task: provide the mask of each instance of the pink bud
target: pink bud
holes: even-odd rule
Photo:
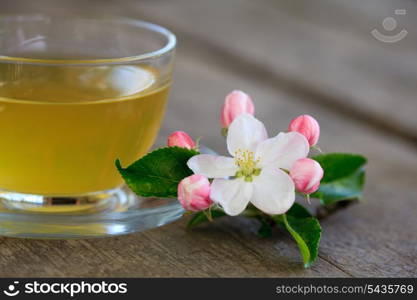
[[[294,131],[298,132],[302,134],[306,137],[308,141],[310,146],[312,146],[316,145],[320,135],[320,128],[319,124],[316,119],[309,115],[301,115],[292,120],[289,125],[289,131]]]
[[[247,94],[239,90],[234,90],[226,96],[221,112],[220,121],[223,128],[228,128],[228,127],[236,117],[242,114],[249,114],[254,115],[254,105],[250,96]]]
[[[178,199],[181,204],[185,210],[192,211],[200,211],[206,209],[212,205],[213,203],[209,196],[210,194],[210,183],[208,179],[202,175],[195,174],[181,180],[178,186]]]
[[[195,143],[190,136],[186,133],[182,131],[175,131],[168,137],[167,144],[169,147],[176,146],[189,149],[194,149],[196,145],[195,144]]]
[[[320,185],[320,181],[322,178],[324,173],[322,168],[318,162],[312,159],[308,158],[303,158],[296,161],[292,167],[289,173],[295,184],[296,190],[304,194],[310,194],[314,192],[318,189]]]

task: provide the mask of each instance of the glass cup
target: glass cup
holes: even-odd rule
[[[171,81],[176,40],[173,34],[160,26],[142,21],[120,18],[82,17],[31,15],[0,16],[0,197],[4,207],[10,210],[50,213],[96,212],[108,206],[108,200],[126,193],[122,179],[115,167],[115,160],[120,159],[123,166],[127,166],[145,154],[155,141],[164,113]]]

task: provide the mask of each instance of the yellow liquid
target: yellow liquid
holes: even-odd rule
[[[114,165],[115,159],[120,158],[123,165],[129,164],[144,155],[153,143],[158,132],[165,108],[169,84],[158,84],[158,72],[151,68],[134,66],[90,66],[86,67],[15,65],[0,65],[0,189],[19,192],[56,196],[63,195],[76,195],[115,188],[123,183]]]

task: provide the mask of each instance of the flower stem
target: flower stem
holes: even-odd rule
[[[321,155],[323,153],[322,149],[316,145],[315,145],[311,147],[312,149],[318,151]]]
[[[213,220],[211,212],[211,208],[210,206],[207,210],[203,210],[203,212],[209,221],[212,222]]]
[[[228,132],[228,128],[222,128],[221,130],[221,134],[223,137],[227,137]]]

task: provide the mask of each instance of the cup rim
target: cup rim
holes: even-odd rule
[[[29,64],[52,65],[98,65],[117,64],[133,62],[137,63],[141,61],[158,58],[174,50],[176,46],[176,36],[169,30],[164,27],[144,20],[125,17],[86,15],[77,16],[71,15],[65,15],[64,18],[72,18],[81,20],[84,19],[92,19],[114,21],[146,29],[163,35],[166,39],[166,43],[160,48],[156,50],[147,52],[141,54],[122,57],[98,59],[54,59],[36,58],[12,56],[2,55],[0,52],[0,61],[9,62],[15,62]],[[32,17],[46,18],[59,17],[58,15],[36,14],[0,14],[0,21],[5,18]]]

